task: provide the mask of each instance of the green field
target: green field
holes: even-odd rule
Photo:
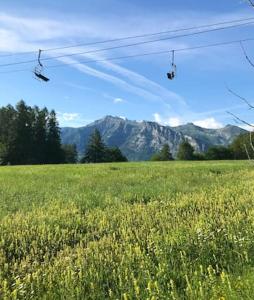
[[[86,165],[0,167],[0,299],[179,299],[254,299],[254,167],[247,162],[182,162],[152,163],[135,163]]]

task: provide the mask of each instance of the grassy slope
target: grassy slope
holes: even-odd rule
[[[253,299],[254,227],[254,168],[245,162],[197,162],[189,163],[172,162],[168,163],[140,163],[64,166],[5,167],[0,169],[0,298],[53,299],[222,299]]]

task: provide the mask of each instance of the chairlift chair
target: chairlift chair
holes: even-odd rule
[[[47,77],[43,75],[43,68],[44,70],[43,64],[42,64],[40,59],[42,50],[40,49],[39,48],[38,61],[38,65],[35,67],[34,72],[35,76],[40,80],[45,81],[43,82],[47,82],[49,81],[49,77],[48,79]]]
[[[169,80],[173,80],[175,78],[176,74],[176,66],[174,62],[175,58],[175,52],[173,49],[172,54],[172,62],[171,67],[172,65],[171,71],[167,73],[167,76]]]

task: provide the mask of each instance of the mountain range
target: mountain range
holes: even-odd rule
[[[165,126],[159,124],[155,122],[147,121],[134,121],[117,117],[107,116],[83,127],[77,128],[65,127],[61,128],[61,136],[63,144],[76,144],[79,155],[81,156],[89,140],[90,134],[97,128],[100,132],[105,143],[109,146],[118,146],[126,157],[132,161],[147,160],[156,152],[160,150],[165,143],[168,143],[174,157],[176,155],[179,145],[184,139],[188,139],[197,152],[203,152],[213,145],[220,145],[227,146],[240,134],[246,132],[245,130],[233,125],[228,125],[223,128],[217,129],[206,129],[195,125],[191,123],[175,127]]]

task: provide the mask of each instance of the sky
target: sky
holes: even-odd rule
[[[123,37],[140,35],[254,17],[254,9],[249,6],[247,2],[238,0],[219,0],[215,1],[193,0],[75,0],[45,0],[41,2],[34,0],[14,0],[0,2],[0,107],[9,104],[15,105],[21,99],[31,106],[47,107],[56,110],[60,126],[80,127],[107,115],[118,116],[132,120],[149,120],[158,122],[164,125],[175,126],[191,122],[197,125],[208,128],[219,128],[228,124],[243,125],[237,123],[228,111],[249,122],[253,123],[253,112],[239,99],[228,92],[227,87],[254,103],[254,69],[246,60],[239,43],[227,45],[186,51],[176,52],[175,61],[177,68],[177,77],[172,81],[168,80],[166,74],[171,68],[171,50],[244,39],[254,39],[254,23],[241,27],[182,37],[127,47],[127,44],[159,38],[165,38],[175,35],[174,33],[154,37],[134,39],[68,48],[42,52],[42,58],[50,58],[43,62],[45,75],[51,79],[48,83],[41,82],[35,79],[33,73],[39,49],[48,49],[80,44],[94,43]],[[161,51],[165,54],[114,60],[108,60],[112,58]],[[254,41],[244,42],[244,47],[254,62]],[[34,61],[29,63],[9,66],[1,66],[28,60]],[[115,46],[125,46],[120,48],[103,51],[98,49],[110,48]],[[91,52],[57,58],[52,57],[67,55],[82,52]],[[48,68],[59,64],[62,67]],[[98,60],[89,63],[88,60]],[[34,52],[29,54],[23,52]]]

